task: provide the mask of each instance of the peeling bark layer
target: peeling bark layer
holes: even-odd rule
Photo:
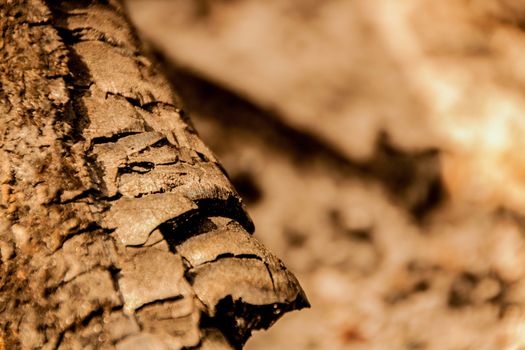
[[[119,4],[112,2],[21,0],[3,4],[0,8],[0,184],[0,349],[78,349],[82,348],[123,349],[241,348],[253,329],[267,328],[285,312],[307,306],[308,302],[297,281],[278,260],[250,235],[253,225],[240,199],[213,155],[201,141],[183,114],[167,83],[143,54]]]

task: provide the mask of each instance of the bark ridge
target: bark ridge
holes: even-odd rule
[[[212,153],[199,139],[164,77],[143,53],[119,3],[112,1],[64,1],[18,0],[0,5],[0,245],[0,349],[194,349],[218,349],[241,348],[253,329],[267,328],[287,311],[308,306],[308,302],[295,277],[251,235],[254,229],[239,197]]]

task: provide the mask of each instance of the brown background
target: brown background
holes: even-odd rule
[[[286,316],[269,331],[257,334],[248,342],[247,349],[517,349],[525,347],[525,220],[525,116],[525,2],[484,0],[456,1],[277,0],[165,1],[129,0],[129,13],[143,36],[160,57],[201,136],[218,155],[245,200],[256,224],[258,237],[296,273],[312,303],[312,308]]]

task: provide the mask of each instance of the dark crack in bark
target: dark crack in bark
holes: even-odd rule
[[[64,1],[18,0],[0,6],[0,39],[4,49],[0,51],[0,191],[0,341],[9,349],[66,349],[92,346],[97,348],[138,349],[148,346],[161,349],[204,348],[240,348],[254,329],[267,328],[286,311],[309,306],[305,296],[294,276],[251,235],[253,224],[244,209],[244,205],[211,151],[203,144],[183,113],[169,85],[152,62],[145,56],[118,2],[114,1]],[[199,253],[205,260],[195,263]]]

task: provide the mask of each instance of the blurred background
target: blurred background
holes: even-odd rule
[[[376,0],[191,0],[127,0],[128,11],[143,38],[156,51],[203,140],[216,152],[246,203],[256,225],[256,235],[299,277],[313,308],[287,315],[267,332],[257,332],[247,345],[247,350],[278,349],[525,349],[525,2],[517,0]]]

